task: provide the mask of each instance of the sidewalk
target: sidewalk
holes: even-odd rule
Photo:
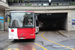
[[[2,49],[4,48],[9,44],[8,35],[8,31],[0,31],[0,50],[4,50]]]
[[[59,31],[61,34],[69,38],[75,38],[75,31]]]
[[[8,38],[8,31],[0,31],[0,39],[3,38]]]
[[[8,33],[8,31],[0,31],[0,34],[4,33]]]

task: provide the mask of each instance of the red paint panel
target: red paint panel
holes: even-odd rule
[[[35,32],[35,28],[18,28],[17,31],[19,40],[20,38],[29,39],[35,39]],[[30,34],[34,34],[34,35],[30,35]]]

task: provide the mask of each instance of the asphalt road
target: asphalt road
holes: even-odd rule
[[[36,39],[35,40],[8,40],[7,36],[5,35],[5,38],[4,38],[3,39],[1,38],[1,34],[0,34],[0,44],[2,44],[0,45],[0,50],[75,50],[74,48],[75,48],[75,39],[69,38],[60,35],[59,33],[57,33],[57,31],[42,31],[42,32],[39,32],[39,34],[36,35]],[[2,35],[4,35],[2,34]],[[3,36],[2,36],[3,37]],[[3,40],[4,39],[4,40]]]

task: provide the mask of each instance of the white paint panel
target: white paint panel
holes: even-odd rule
[[[40,32],[39,31],[39,27],[37,25],[36,27],[36,33]]]
[[[14,31],[15,32],[11,32],[11,28],[10,27],[9,29],[9,39],[18,39],[17,28],[12,28]]]

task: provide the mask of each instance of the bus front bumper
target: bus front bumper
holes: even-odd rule
[[[24,36],[22,37],[21,35],[21,37],[9,36],[9,39],[35,39],[35,36],[26,36],[28,37]]]

